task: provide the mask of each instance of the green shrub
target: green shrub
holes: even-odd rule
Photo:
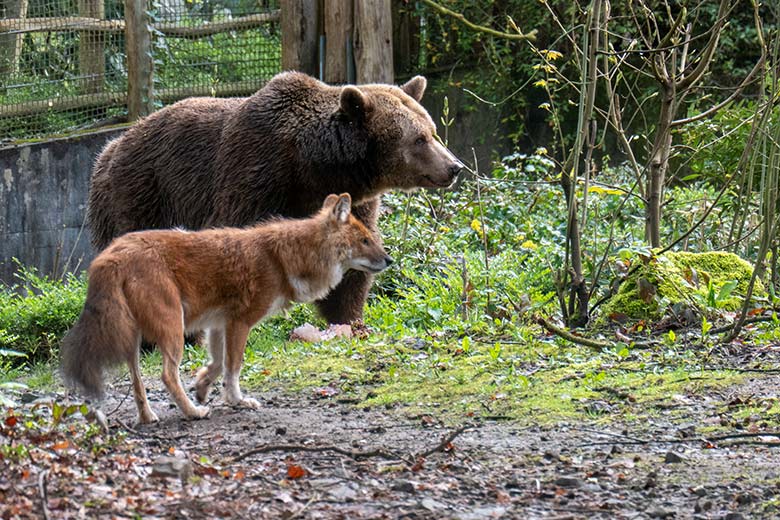
[[[3,288],[0,292],[0,349],[7,349],[25,353],[27,361],[36,361],[55,357],[57,345],[64,334],[74,323],[82,309],[86,294],[86,277],[68,276],[65,281],[51,279],[40,275],[34,269],[23,269],[19,274],[19,283],[15,286]]]

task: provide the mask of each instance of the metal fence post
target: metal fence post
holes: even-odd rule
[[[153,80],[152,75],[153,67],[150,30],[147,9],[147,2],[142,0],[125,0],[125,38],[128,78],[128,93],[127,97],[128,113],[128,120],[133,121],[148,114],[153,111]]]

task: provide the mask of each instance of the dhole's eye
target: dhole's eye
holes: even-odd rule
[[[419,146],[424,145],[427,141],[426,137],[425,136],[421,136],[416,139],[415,144]]]
[[[370,242],[368,238],[363,238],[362,241],[363,245],[369,246]]]

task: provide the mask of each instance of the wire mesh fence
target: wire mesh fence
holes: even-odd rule
[[[4,142],[62,134],[126,121],[129,115],[141,115],[182,98],[197,95],[229,96],[246,95],[256,90],[281,68],[281,50],[276,2],[267,0],[156,0],[136,2],[121,0],[0,0],[0,146]],[[132,110],[134,96],[143,96],[140,110]]]

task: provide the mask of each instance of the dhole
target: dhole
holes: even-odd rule
[[[203,403],[213,382],[224,372],[224,397],[228,404],[258,408],[257,400],[243,397],[238,382],[247,337],[251,327],[264,317],[288,306],[290,302],[311,302],[322,298],[339,283],[347,270],[352,269],[374,273],[382,271],[392,262],[375,236],[351,214],[351,197],[347,193],[327,196],[320,211],[314,217],[298,220],[277,220],[244,229],[225,228],[194,232],[175,230],[135,232],[119,237],[91,263],[86,303],[79,319],[62,342],[62,371],[67,382],[93,397],[102,397],[104,392],[103,373],[105,368],[125,361],[129,367],[140,423],[147,423],[159,420],[148,404],[139,368],[139,346],[142,338],[159,346],[163,361],[162,380],[184,415],[189,418],[203,418],[210,412],[206,406],[196,406],[187,396],[180,381],[179,366],[183,353],[184,333],[206,329],[211,362],[197,373],[195,386],[197,400]]]

